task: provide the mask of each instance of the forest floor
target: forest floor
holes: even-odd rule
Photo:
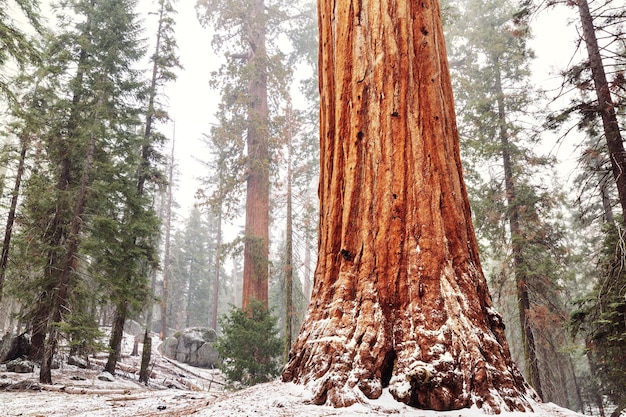
[[[368,400],[344,409],[313,405],[308,402],[308,394],[304,387],[276,381],[233,392],[224,390],[223,379],[219,371],[193,367],[165,358],[155,348],[152,360],[152,377],[148,386],[139,383],[137,377],[141,357],[124,354],[113,381],[98,380],[106,359],[103,355],[90,359],[91,369],[82,369],[72,365],[63,364],[60,369],[53,370],[53,385],[38,384],[38,368],[32,373],[22,374],[7,372],[5,364],[0,366],[0,417],[26,416],[35,417],[78,416],[155,416],[268,417],[315,417],[338,416],[353,417],[374,416],[423,417],[470,417],[483,416],[482,412],[476,409],[469,409],[450,412],[438,412],[414,409],[397,402],[386,391],[379,400]],[[534,404],[535,415],[550,417],[578,417],[582,415],[551,404]],[[529,413],[504,413],[500,416],[513,417],[529,416]],[[132,340],[132,336],[127,336],[126,340]]]

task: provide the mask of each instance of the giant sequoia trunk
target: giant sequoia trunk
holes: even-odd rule
[[[461,166],[450,79],[437,0],[319,0],[320,31],[321,147],[319,255],[311,304],[304,324],[292,350],[282,380],[310,385],[315,403],[346,406],[358,401],[360,393],[369,398],[378,398],[386,386],[398,401],[417,407],[444,410],[475,406],[491,411],[530,409],[529,398],[537,398],[511,360],[501,318],[493,308],[481,267]]]
[[[245,310],[252,300],[261,301],[267,308],[268,302],[268,282],[269,222],[269,167],[268,116],[267,55],[265,41],[265,9],[264,0],[254,0],[253,7],[245,23],[249,44],[248,64],[251,72],[248,89],[249,100],[247,140],[248,156],[246,202],[242,306]]]

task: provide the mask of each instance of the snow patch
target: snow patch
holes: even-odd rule
[[[346,344],[347,340],[346,337],[342,336],[325,336],[323,337],[311,340],[307,340],[305,344],[324,343],[337,343]]]
[[[435,373],[435,368],[433,364],[420,361],[415,361],[410,365],[406,371],[393,375],[389,383],[389,391],[395,398],[403,400],[409,400],[413,383],[424,384],[430,381],[430,380]]]

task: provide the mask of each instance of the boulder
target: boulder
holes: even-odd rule
[[[144,333],[144,326],[143,326],[137,322],[132,320],[128,320],[125,322],[124,331],[132,336],[136,336]]]
[[[31,347],[29,339],[24,334],[18,335],[10,333],[6,333],[0,341],[0,363],[8,362],[21,357],[27,357],[30,353]]]
[[[176,354],[176,350],[178,342],[177,338],[169,336],[159,345],[158,349],[163,355],[169,358],[175,358]]]
[[[193,366],[206,368],[215,367],[219,362],[219,358],[214,345],[217,340],[216,332],[212,329],[207,328],[195,327],[176,332],[172,337],[168,337],[159,347],[159,351],[165,356]]]
[[[98,378],[96,379],[108,382],[114,382],[115,380],[114,376],[110,373],[106,371],[104,371],[96,377]]]
[[[77,368],[85,369],[89,367],[88,363],[85,359],[72,355],[71,354],[68,358],[67,362],[69,365],[73,365],[79,367]]]
[[[34,369],[35,365],[34,363],[28,360],[22,359],[15,359],[6,363],[6,367],[8,372],[23,373],[32,373]]]
[[[219,364],[220,360],[218,353],[212,343],[204,343],[198,350],[196,353],[196,357],[197,365],[194,366],[208,368],[212,368]]]

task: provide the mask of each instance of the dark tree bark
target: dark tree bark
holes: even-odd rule
[[[495,58],[494,62],[496,67],[495,72],[496,76],[495,85],[497,97],[498,119],[499,129],[498,134],[500,139],[503,169],[505,178],[505,187],[508,212],[507,211],[511,241],[511,247],[513,259],[513,269],[516,281],[518,308],[520,320],[523,350],[527,375],[532,386],[539,396],[543,398],[537,352],[530,315],[530,306],[528,267],[528,263],[523,254],[523,247],[525,239],[520,222],[520,202],[517,197],[516,182],[513,172],[513,164],[511,158],[511,145],[509,141],[509,134],[507,127],[504,98],[499,60]]]
[[[601,56],[592,15],[587,0],[577,0],[577,4],[581,21],[583,36],[586,46],[591,70],[598,101],[598,111],[601,117],[608,152],[613,174],[616,184],[623,216],[626,224],[626,171],[626,154],[615,109]]]
[[[293,347],[282,380],[311,385],[314,403],[347,406],[359,401],[359,395],[377,399],[385,386],[396,399],[412,406],[438,410],[457,409],[474,405],[492,412],[530,409],[529,398],[537,398],[511,360],[500,315],[494,310],[481,266],[462,172],[452,93],[438,1],[411,2],[396,0],[320,0],[319,5],[320,38],[321,146],[319,252],[312,298],[304,325]]]
[[[144,340],[143,345],[141,365],[140,366],[139,381],[147,385],[149,381],[150,372],[149,369],[149,365],[151,358],[152,340],[150,336],[149,326],[149,321],[144,334]]]
[[[112,375],[114,375],[116,366],[121,356],[121,344],[123,337],[123,331],[128,308],[126,303],[117,304],[111,331],[109,346],[111,350],[105,366],[105,371],[109,372]]]
[[[17,209],[17,205],[20,191],[21,183],[25,168],[25,160],[30,140],[27,134],[20,137],[21,147],[19,161],[15,179],[9,211],[7,215],[7,221],[5,229],[5,233],[0,258],[0,302],[2,301],[3,287],[8,261],[13,228]]]

